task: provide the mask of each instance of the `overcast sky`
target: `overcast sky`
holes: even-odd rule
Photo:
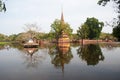
[[[97,18],[100,21],[111,23],[112,19],[117,16],[113,8],[112,3],[108,4],[106,7],[100,6],[97,4],[98,0],[7,0],[6,3],[7,10],[4,14],[4,12],[0,13],[0,33],[8,35],[15,34],[17,34],[24,31],[23,27],[25,27],[25,24],[29,24],[36,23],[39,27],[41,32],[49,32],[51,28],[50,29],[51,22],[52,24],[55,19],[60,19],[61,17],[61,8],[63,7],[64,18],[65,22],[68,22],[71,26],[71,27],[75,33],[76,31],[81,24],[85,22],[88,17],[90,18],[93,17]],[[102,31],[103,32],[110,33],[112,32],[112,28],[108,26],[105,26]]]

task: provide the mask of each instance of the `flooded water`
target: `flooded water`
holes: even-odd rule
[[[24,48],[17,45],[15,46],[12,45],[8,46],[0,46],[0,80],[120,80],[120,44],[116,43],[108,44],[109,43],[105,43],[103,44],[88,44],[84,45],[76,44],[62,44],[57,46],[55,45],[42,45],[38,48]]]

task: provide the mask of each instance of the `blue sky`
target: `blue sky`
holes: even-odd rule
[[[75,33],[76,31],[80,25],[84,23],[88,17],[94,17],[98,19],[101,21],[111,23],[112,19],[117,16],[112,5],[114,3],[110,3],[105,7],[100,6],[97,4],[98,0],[7,0],[6,3],[7,10],[4,14],[4,12],[0,13],[0,33],[8,35],[15,34],[26,31],[24,30],[25,24],[29,24],[36,23],[40,29],[40,32],[46,32],[46,33],[50,31],[50,26],[53,22],[56,19],[60,19],[61,15],[61,5],[63,8],[63,10],[65,22],[68,22],[71,26],[71,27]],[[102,32],[111,33],[112,31],[112,27],[106,26],[105,26],[102,31]]]

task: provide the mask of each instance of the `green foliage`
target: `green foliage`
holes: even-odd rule
[[[113,28],[113,36],[114,36],[119,39],[117,40],[120,41],[120,23],[119,25]]]
[[[94,18],[87,18],[86,23],[85,21],[86,26],[87,24],[89,28],[89,33],[88,38],[91,39],[97,38],[98,39],[100,35],[102,29],[104,25],[104,23],[103,22],[99,22],[98,19]]]
[[[0,41],[17,41],[22,42],[27,40],[31,38],[31,32],[28,31],[28,32],[16,34],[14,34],[7,36],[3,34],[0,34]],[[49,41],[49,37],[48,33],[44,33],[36,32],[34,36],[34,38],[39,39],[37,40],[41,40],[48,39]]]
[[[9,42],[0,42],[0,46],[10,44]]]
[[[84,39],[88,38],[89,33],[89,29],[88,25],[84,24],[80,27],[79,28],[77,31],[77,35],[81,38]]]
[[[35,37],[40,40],[44,40],[45,39],[49,40],[49,34],[47,33],[37,33],[37,35]]]
[[[21,33],[17,34],[15,38],[15,41],[25,41],[29,39],[32,38],[31,37],[31,32],[27,31],[29,32]],[[42,34],[36,32],[34,36],[35,37],[32,37],[33,39],[34,38],[40,39],[40,35]],[[32,33],[32,35],[33,35],[33,34]]]
[[[8,36],[4,35],[5,34],[0,34],[0,41],[7,41],[8,40]]]
[[[106,33],[101,33],[100,35],[100,39],[105,40],[105,39],[114,40],[114,38],[112,34]]]
[[[71,39],[71,40],[75,40],[79,39],[78,34],[74,33],[73,32]]]
[[[56,19],[51,25],[51,29],[50,33],[49,33],[51,37],[54,38],[58,39],[59,37],[62,33],[62,31],[63,31],[69,35],[67,36],[71,36],[72,35],[72,31],[74,31],[69,27],[71,26],[67,23],[63,23],[65,24],[61,26],[61,20]],[[64,27],[63,28],[63,26],[64,26]],[[53,36],[51,36],[51,35],[52,35]]]
[[[79,26],[79,29],[77,31],[78,36],[82,38],[83,39],[87,38],[90,39],[98,39],[100,35],[102,29],[104,25],[104,23],[103,22],[99,22],[98,19],[94,18],[87,18],[86,22],[81,26],[81,29]]]
[[[16,34],[13,34],[9,36],[9,40],[11,41],[15,41],[17,36]]]

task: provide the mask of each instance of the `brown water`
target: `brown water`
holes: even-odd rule
[[[0,80],[120,80],[120,44],[114,43],[116,44],[110,44],[104,43],[106,44],[91,44],[87,45],[71,44],[70,48],[69,46],[59,47],[55,45],[43,45],[39,48],[27,48],[19,47],[17,44],[17,47],[13,46],[7,47],[9,46],[1,47],[0,48]]]

